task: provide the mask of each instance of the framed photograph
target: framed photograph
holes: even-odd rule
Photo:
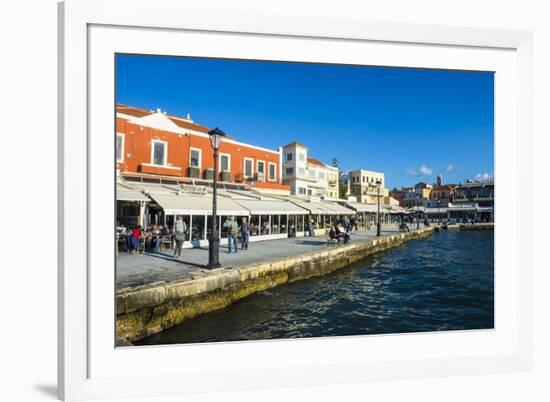
[[[530,32],[268,15],[221,14],[186,8],[177,1],[104,1],[72,0],[59,4],[59,397],[65,400],[147,396],[529,370],[531,366],[531,145],[531,36]]]

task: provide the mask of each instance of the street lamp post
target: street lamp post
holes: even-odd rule
[[[438,211],[438,224],[441,225],[441,220],[440,209],[441,201],[438,197],[437,201]]]
[[[417,192],[416,197],[416,209],[417,225],[417,229],[420,229],[419,216],[419,200],[420,196]]]
[[[376,235],[377,237],[381,236],[381,231],[380,212],[380,188],[382,183],[380,179],[376,179],[377,193],[377,231]]]
[[[211,269],[220,267],[221,265],[219,261],[219,245],[220,241],[218,233],[217,216],[217,186],[218,164],[218,150],[226,134],[221,130],[216,127],[215,129],[209,131],[210,140],[213,149],[214,163],[213,192],[212,212],[211,231],[209,242],[209,253],[208,268]]]

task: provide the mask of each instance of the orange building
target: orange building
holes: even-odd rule
[[[151,175],[198,183],[213,180],[213,152],[208,133],[210,129],[194,122],[190,117],[180,117],[167,115],[159,110],[155,112],[119,104],[117,108],[116,123],[116,166],[120,176]],[[219,174],[218,180],[222,183],[241,183],[246,189],[251,187],[276,192],[289,193],[289,186],[281,184],[281,165],[280,152],[239,142],[228,136],[222,143],[219,150],[218,170]]]

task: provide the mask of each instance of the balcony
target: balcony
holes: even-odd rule
[[[191,166],[188,168],[188,172],[187,176],[190,178],[200,178],[200,169],[199,167],[195,167]]]

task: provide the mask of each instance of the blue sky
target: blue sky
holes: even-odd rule
[[[384,172],[389,188],[411,185],[419,181],[433,182],[438,172],[444,176],[444,182],[456,182],[493,172],[494,118],[493,73],[314,64],[130,55],[117,55],[117,102],[150,109],[160,108],[170,114],[183,115],[190,113],[193,120],[208,127],[219,127],[237,140],[273,149],[296,140],[308,146],[310,155],[329,164],[336,157],[345,171],[359,168]]]

